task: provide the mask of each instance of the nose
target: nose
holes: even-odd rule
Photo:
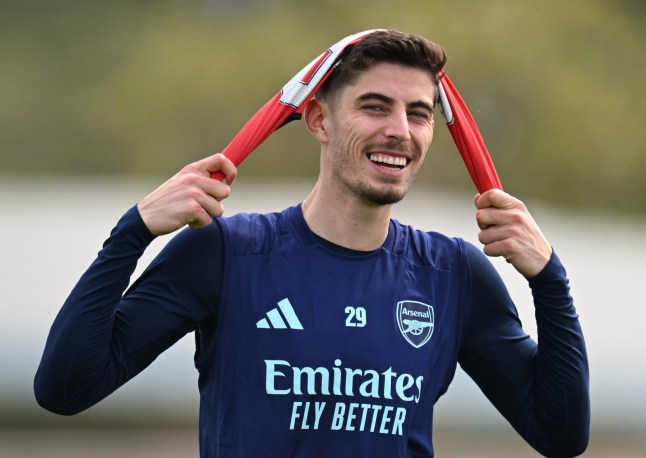
[[[408,117],[406,111],[397,109],[391,111],[387,119],[386,127],[384,133],[388,138],[395,138],[401,141],[406,141],[410,140],[410,133]]]

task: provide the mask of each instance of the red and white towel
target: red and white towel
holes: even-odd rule
[[[275,131],[285,124],[300,117],[310,99],[314,96],[319,88],[336,67],[345,48],[356,43],[375,30],[368,30],[346,37],[332,46],[297,73],[283,88],[252,116],[222,152],[237,166],[266,139]],[[478,128],[465,103],[445,72],[441,70],[439,88],[439,103],[447,125],[477,190],[481,193],[493,188],[503,189],[498,176]],[[224,176],[219,172],[215,172],[211,177],[221,180]]]

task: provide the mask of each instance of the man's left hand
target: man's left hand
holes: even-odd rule
[[[477,209],[476,220],[480,229],[479,238],[480,242],[484,244],[484,253],[489,256],[502,256],[527,278],[531,278],[541,272],[551,257],[552,251],[551,246],[530,214],[523,202],[499,189],[493,189],[484,193],[474,196],[474,202]]]

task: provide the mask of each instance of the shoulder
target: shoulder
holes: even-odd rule
[[[290,208],[280,212],[266,213],[239,213],[232,216],[222,217],[215,220],[222,230],[225,242],[237,254],[254,254],[269,251],[278,245],[286,243],[290,233],[289,214]]]
[[[393,250],[396,254],[407,257],[415,262],[425,266],[431,266],[441,270],[453,271],[460,270],[465,266],[467,253],[470,244],[461,238],[448,236],[438,232],[420,230],[408,225],[404,225],[395,220],[391,220],[391,228],[395,233],[395,238],[393,244]]]

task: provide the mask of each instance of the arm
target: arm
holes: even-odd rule
[[[34,382],[35,397],[41,406],[60,414],[73,414],[84,410],[102,399],[149,365],[157,356],[210,315],[217,297],[222,268],[222,240],[218,225],[212,222],[211,217],[222,213],[219,201],[228,195],[228,186],[207,178],[212,169],[222,166],[228,180],[232,181],[236,170],[228,167],[229,162],[220,154],[189,166],[141,201],[139,205],[127,212],[114,229],[94,262],[81,278],[61,309],[52,326]],[[188,223],[197,227],[205,226],[204,213],[211,223],[204,231],[185,230],[172,240],[127,293],[123,295],[138,259],[156,235],[172,231]]]
[[[538,344],[523,331],[514,305],[501,279],[491,264],[475,247],[468,245],[467,256],[470,272],[469,311],[460,358],[461,365],[516,430],[538,451],[549,456],[572,456],[582,453],[588,442],[590,416],[587,356],[582,332],[569,290],[569,285],[564,268],[522,203],[501,191],[496,190],[476,197],[478,223],[481,229],[480,239],[485,245],[484,252],[492,256],[503,256],[528,280],[534,299],[538,332]]]
[[[471,277],[470,294],[470,307],[460,359],[461,366],[478,385],[487,397],[527,442],[540,452],[549,456],[574,456],[583,452],[587,446],[590,418],[587,356],[582,332],[570,295],[565,271],[554,253],[544,270],[530,281],[535,304],[538,333],[538,345],[523,330],[514,305],[501,279],[491,264],[474,246],[468,246],[468,260]]]

